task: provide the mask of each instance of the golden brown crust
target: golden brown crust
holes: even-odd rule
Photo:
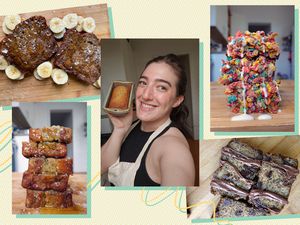
[[[130,86],[120,85],[118,85],[113,88],[112,92],[108,106],[108,108],[115,108],[122,109],[126,109],[128,108],[128,104],[130,92]]]
[[[63,192],[51,191],[53,190],[47,191],[40,191],[27,189],[26,203],[25,204],[27,208],[51,207],[56,208],[64,208],[71,207],[73,206],[72,197],[72,190],[73,189],[69,188],[65,191]]]
[[[30,128],[29,133],[30,140],[34,142],[59,142],[68,144],[72,142],[72,130],[73,129],[60,126],[50,126],[52,127],[39,128],[33,129],[35,128]]]
[[[51,190],[58,191],[62,192],[66,190],[68,185],[68,179],[69,175],[65,174],[61,175],[38,174],[34,174],[27,171],[25,171],[23,175],[22,183],[22,187],[28,189],[45,191],[46,190]]]
[[[23,156],[27,158],[32,157],[46,157],[59,158],[63,158],[67,156],[67,148],[66,144],[62,143],[52,142],[44,142],[40,143],[32,142],[23,142],[22,145],[22,152]]]
[[[53,175],[64,174],[72,175],[73,171],[72,167],[73,163],[73,160],[69,158],[60,159],[48,158],[39,157],[37,158],[30,158],[29,160],[28,169],[27,171],[34,174],[49,174]]]

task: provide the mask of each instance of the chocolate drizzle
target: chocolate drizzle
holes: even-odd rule
[[[296,177],[299,173],[299,170],[294,168],[294,167],[286,165],[280,165],[273,162],[263,161],[263,164],[266,164],[281,171],[282,174],[285,175],[286,175],[285,178],[288,182],[287,183],[293,182],[296,178]]]
[[[214,177],[211,183],[211,188],[215,190],[217,192],[221,191],[225,192],[234,193],[236,197],[237,195],[236,199],[244,199],[246,200],[249,193],[245,191],[240,188],[236,187],[229,182],[215,178]]]
[[[288,201],[284,198],[277,194],[270,192],[257,189],[253,190],[251,190],[249,196],[249,203],[251,203],[255,205],[257,207],[261,207],[273,213],[279,213],[283,206],[289,203],[288,202]],[[282,205],[277,208],[272,207],[268,207],[267,205],[261,203],[260,199],[266,199],[270,201],[277,202]],[[260,201],[255,201],[258,200]]]
[[[253,166],[260,167],[261,165],[261,161],[259,160],[253,159],[246,156],[240,153],[235,151],[231,148],[227,147],[223,147],[222,150],[222,155],[233,158],[237,160],[241,161],[245,164],[249,166]]]

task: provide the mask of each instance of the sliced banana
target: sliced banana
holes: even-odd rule
[[[54,33],[54,37],[57,39],[59,39],[63,38],[64,35],[66,31],[65,27],[64,30],[62,32],[58,33]]]
[[[67,29],[71,29],[76,27],[78,23],[78,15],[75,13],[71,13],[66,15],[65,15],[63,19],[63,22],[65,26]]]
[[[51,63],[52,62],[47,61],[45,62],[44,62],[37,67],[37,74],[42,78],[49,78],[51,76],[53,67]]]
[[[78,32],[82,32],[83,30],[83,22],[84,18],[82,16],[78,16],[78,23],[76,27],[76,29]]]
[[[15,29],[15,26],[21,22],[21,17],[18,15],[7,15],[9,16],[5,16],[4,21],[5,24],[8,29],[13,30]]]
[[[19,79],[22,75],[21,71],[18,69],[13,65],[9,65],[5,70],[5,73],[9,79],[15,80]]]
[[[36,79],[39,80],[44,80],[44,78],[40,77],[37,72],[37,69],[35,69],[33,74]]]
[[[25,76],[22,72],[21,75],[18,79],[15,80],[20,80],[24,79]]]
[[[49,25],[50,29],[53,33],[57,33],[55,34],[62,32],[65,28],[65,24],[64,26],[63,20],[57,17],[52,18],[49,22]]]
[[[13,31],[7,28],[7,25],[6,27],[4,20],[2,24],[2,29],[5,34],[11,34]]]
[[[68,81],[68,75],[64,70],[58,69],[53,69],[53,71],[51,75],[51,76],[53,80],[56,84],[61,85],[66,84]]]
[[[83,30],[86,32],[90,33],[94,32],[95,28],[96,28],[96,24],[95,20],[91,17],[88,17],[84,19],[83,22]]]
[[[0,55],[0,70],[5,70],[9,65],[8,61],[3,57],[5,56]]]
[[[99,78],[93,85],[94,87],[95,85],[95,87],[100,89],[101,87],[101,78]]]

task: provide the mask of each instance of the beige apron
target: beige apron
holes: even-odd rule
[[[143,147],[135,162],[119,162],[120,158],[112,165],[108,168],[108,180],[116,186],[134,186],[134,182],[137,170],[139,169],[141,161],[149,145],[171,122],[169,118],[165,123],[161,125],[158,129],[153,132]],[[136,123],[132,125],[129,131],[126,136],[130,133],[133,128],[140,122],[138,120]],[[126,139],[125,137],[124,140]]]

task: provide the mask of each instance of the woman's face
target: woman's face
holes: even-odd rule
[[[173,69],[167,64],[163,62],[150,64],[144,71],[139,80],[136,92],[136,112],[137,116],[141,121],[146,122],[164,122],[170,115],[172,109],[180,105],[184,98],[183,96],[176,96],[176,86],[178,79]]]

